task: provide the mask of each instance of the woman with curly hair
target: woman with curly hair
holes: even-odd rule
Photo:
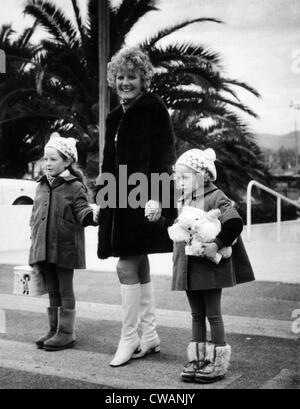
[[[132,358],[139,358],[151,352],[160,352],[160,340],[156,330],[155,310],[153,290],[150,274],[148,254],[172,252],[172,244],[165,229],[159,224],[150,222],[159,219],[161,214],[167,217],[176,217],[175,206],[162,206],[161,194],[156,196],[151,191],[147,192],[147,202],[138,207],[130,206],[130,193],[135,188],[127,182],[126,191],[127,206],[123,206],[120,202],[113,206],[100,208],[98,246],[98,257],[102,260],[111,256],[118,257],[117,272],[121,287],[122,310],[123,314],[121,336],[116,353],[110,365],[114,367],[125,364]],[[126,166],[128,181],[131,175],[138,173],[145,175],[150,186],[151,175],[166,173],[171,176],[175,158],[174,135],[168,111],[160,97],[148,91],[154,70],[147,54],[138,48],[125,48],[113,56],[108,65],[108,84],[117,94],[120,104],[108,114],[106,121],[106,131],[101,174],[113,174],[116,180],[116,198],[119,198],[119,190],[120,166]],[[106,183],[100,178],[96,200],[98,205]],[[141,338],[137,331],[139,320],[141,324]],[[145,207],[149,210],[145,218]]]

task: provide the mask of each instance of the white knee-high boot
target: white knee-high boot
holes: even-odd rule
[[[121,284],[122,312],[123,314],[121,336],[117,350],[113,359],[110,364],[110,366],[119,366],[124,364],[130,360],[134,352],[139,349],[140,341],[137,331],[139,312],[141,287],[140,283],[131,285]]]
[[[142,333],[141,342],[140,347],[141,351],[134,354],[132,358],[140,358],[149,353],[156,352],[160,352],[160,340],[156,331],[155,307],[154,294],[152,282],[150,282],[145,284],[141,284],[141,290],[140,313],[140,318]]]

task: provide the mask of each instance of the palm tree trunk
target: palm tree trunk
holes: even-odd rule
[[[107,70],[107,66],[109,55],[109,0],[101,0],[98,5],[99,9],[99,173],[100,175],[103,158],[104,137],[105,133],[105,120],[108,112],[109,106],[109,100],[107,82],[106,76]]]
[[[0,75],[1,73],[5,74],[6,72],[6,55],[4,50],[0,49]]]

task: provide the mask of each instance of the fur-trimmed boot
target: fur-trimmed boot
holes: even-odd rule
[[[38,348],[43,348],[43,346],[44,342],[54,336],[57,330],[58,322],[58,307],[48,307],[47,310],[48,317],[49,323],[49,328],[50,326],[48,333],[44,336],[35,341]]]
[[[150,282],[145,284],[141,284],[140,316],[140,318],[142,333],[140,347],[140,352],[133,354],[132,358],[140,358],[150,353],[155,353],[160,352],[160,340],[156,330],[155,307],[154,294],[152,282]]]
[[[188,363],[184,366],[180,376],[182,380],[186,382],[190,382],[194,381],[195,375],[197,371],[203,367],[204,363],[205,354],[206,346],[206,342],[198,342],[192,341],[188,344],[187,351]]]
[[[121,284],[122,309],[123,315],[121,336],[117,350],[113,359],[110,364],[110,366],[115,367],[126,364],[132,357],[135,351],[139,351],[140,343],[140,339],[137,332],[140,301],[140,283],[131,285]]]
[[[44,342],[43,346],[45,350],[51,351],[55,351],[74,347],[75,341],[75,330],[74,332],[75,324],[75,310],[70,309],[66,309],[61,306],[58,311],[58,329],[53,337]]]
[[[201,383],[208,383],[223,379],[228,369],[231,353],[231,349],[230,345],[220,346],[216,346],[212,343],[208,343],[206,349],[205,359],[205,363],[203,367],[196,372],[195,377],[195,381]]]

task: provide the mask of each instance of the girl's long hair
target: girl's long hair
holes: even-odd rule
[[[85,176],[83,171],[82,170],[79,166],[79,165],[75,163],[71,163],[73,164],[70,164],[68,168],[67,168],[73,176],[77,177],[80,181],[85,187],[87,189],[88,189],[88,185],[86,176]]]
[[[83,185],[90,201],[92,201],[92,198],[93,196],[88,184],[88,181],[82,169],[78,164],[73,162],[67,168],[73,176],[77,177],[79,180]],[[69,160],[68,159],[62,152],[58,151],[59,155],[65,160]]]
[[[86,191],[88,198],[89,202],[93,202],[93,194],[89,186],[88,180],[80,166],[76,163],[72,163],[67,169],[69,170],[71,174],[79,179],[79,180],[83,185]]]

